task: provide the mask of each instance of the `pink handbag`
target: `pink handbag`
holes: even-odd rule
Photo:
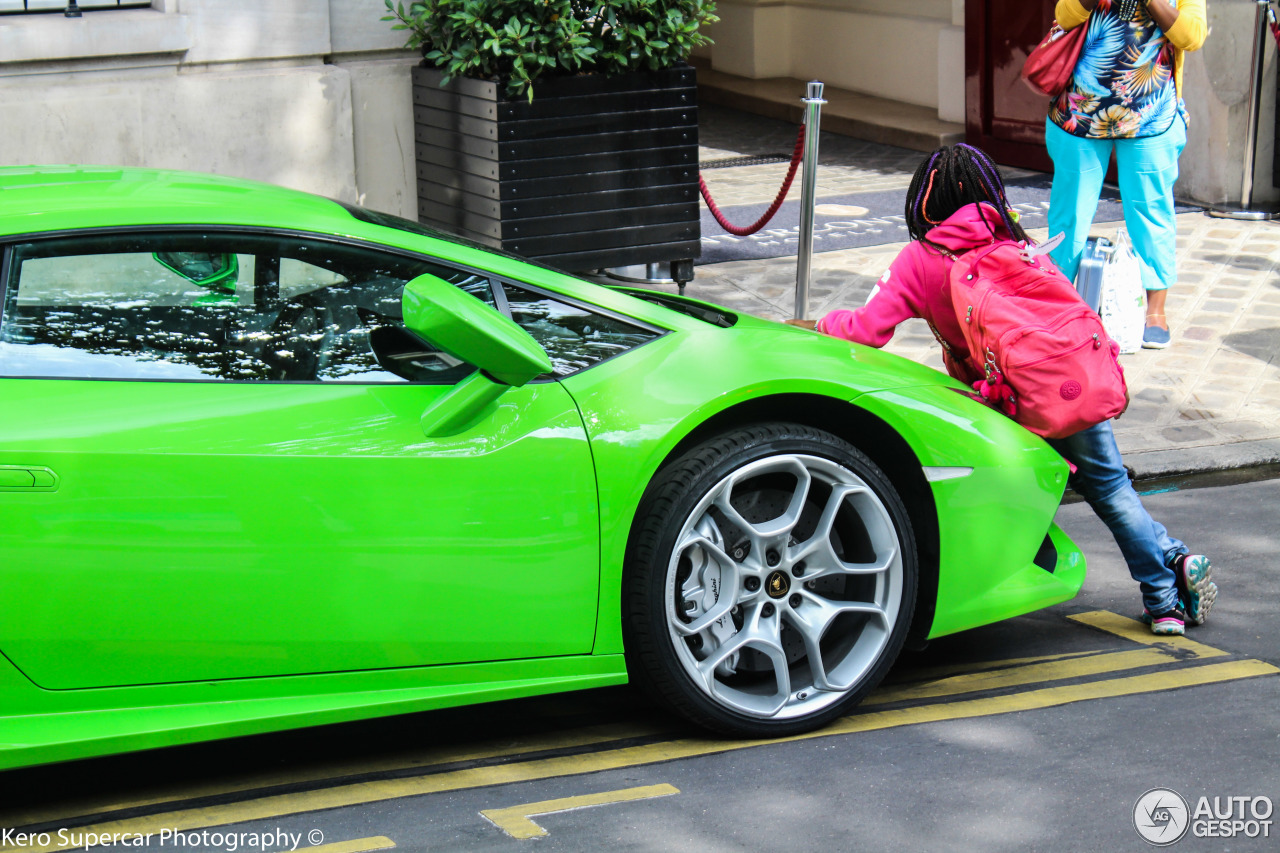
[[[1036,48],[1028,55],[1021,72],[1022,79],[1036,92],[1051,97],[1056,97],[1065,90],[1070,80],[1083,46],[1087,24],[1082,24],[1068,31],[1062,29],[1055,21],[1049,32]]]

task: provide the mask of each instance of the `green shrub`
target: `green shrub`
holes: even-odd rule
[[[393,28],[410,32],[406,47],[421,50],[426,64],[442,69],[445,82],[458,76],[505,81],[508,95],[533,97],[533,82],[542,76],[560,76],[581,73],[625,74],[632,71],[670,67],[687,59],[692,48],[711,42],[698,28],[716,21],[714,0],[612,0],[608,2],[585,2],[581,0],[414,0],[406,9],[403,2],[385,0],[388,13],[382,20],[395,21]]]

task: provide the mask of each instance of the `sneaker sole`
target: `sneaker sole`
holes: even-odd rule
[[[1138,620],[1150,628],[1153,634],[1162,635],[1183,635],[1185,632],[1185,623],[1180,623],[1175,619],[1162,620],[1161,627],[1158,628],[1149,611],[1144,609]]]
[[[1144,342],[1142,344],[1142,348],[1147,349],[1161,349],[1170,348],[1171,342]]]
[[[1206,557],[1203,563],[1197,562],[1189,568],[1187,564],[1190,560],[1183,560],[1180,572],[1185,597],[1186,613],[1189,621],[1198,626],[1203,624],[1217,597],[1218,589],[1216,585],[1211,579],[1212,567]]]

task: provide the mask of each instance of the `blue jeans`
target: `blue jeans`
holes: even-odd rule
[[[1132,577],[1139,582],[1145,607],[1151,613],[1161,613],[1179,604],[1173,565],[1175,558],[1189,551],[1182,542],[1169,536],[1165,527],[1151,518],[1131,484],[1116,443],[1110,421],[1103,422],[1062,439],[1048,439],[1049,444],[1078,468],[1072,484],[1111,531],[1125,558]]]
[[[1055,263],[1068,279],[1074,281],[1092,223],[1111,154],[1115,152],[1126,227],[1141,266],[1144,289],[1164,290],[1176,281],[1176,229],[1173,187],[1179,173],[1178,159],[1186,143],[1186,124],[1179,115],[1168,130],[1157,137],[1106,139],[1081,138],[1066,132],[1051,121],[1046,121],[1046,145],[1054,165],[1048,220],[1050,237],[1062,232],[1067,238],[1050,254]]]

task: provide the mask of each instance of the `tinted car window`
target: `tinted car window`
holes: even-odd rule
[[[568,375],[640,345],[658,336],[659,332],[566,301],[504,283],[503,288],[512,318],[542,346],[550,358],[557,376]]]
[[[0,332],[0,376],[266,381],[454,383],[475,369],[433,349],[403,329],[400,300],[405,282],[422,273],[433,273],[495,306],[488,277],[425,261],[342,244],[265,234],[132,234],[40,241],[14,246]]]

